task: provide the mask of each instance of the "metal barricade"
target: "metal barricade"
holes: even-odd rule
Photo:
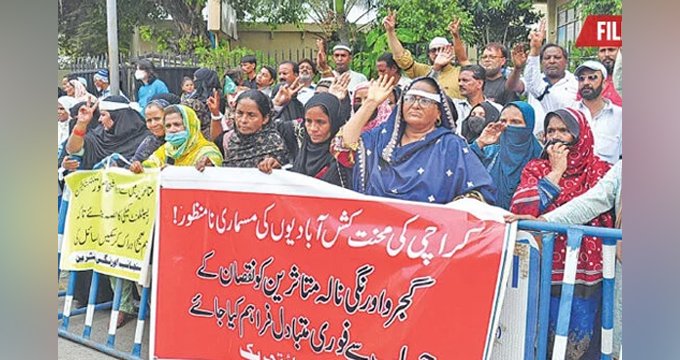
[[[583,236],[595,236],[602,239],[603,268],[601,338],[601,360],[612,360],[613,345],[615,269],[616,243],[622,239],[622,231],[617,229],[559,224],[535,221],[519,221],[518,228],[523,230],[543,232],[542,238],[541,261],[541,272],[539,290],[539,302],[537,359],[545,360],[547,356],[550,301],[550,292],[552,284],[552,268],[553,252],[556,233],[567,234],[567,249],[561,295],[552,356],[552,360],[559,360],[565,358],[566,347],[572,306],[577,263]]]
[[[123,279],[116,278],[113,302],[96,303],[100,277],[99,273],[93,272],[90,286],[87,306],[76,309],[72,309],[78,271],[70,271],[69,278],[66,292],[59,292],[58,297],[64,296],[64,303],[63,312],[57,314],[61,323],[58,328],[58,336],[68,339],[120,359],[141,360],[143,334],[146,320],[150,312],[149,305],[150,288],[148,284],[142,289],[133,346],[129,353],[118,350],[115,347],[118,314],[120,309],[123,286]],[[92,328],[95,311],[111,310],[107,341],[103,343],[92,340]],[[66,216],[69,204],[70,192],[67,186],[65,186],[61,205],[59,209],[58,234],[58,244],[60,250],[63,238]],[[81,336],[69,330],[71,317],[85,314],[84,328]],[[61,270],[60,266],[61,254],[58,251],[58,275]]]

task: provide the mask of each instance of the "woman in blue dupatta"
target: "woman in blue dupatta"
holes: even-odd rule
[[[381,76],[372,82],[367,97],[358,110],[339,132],[333,142],[331,150],[342,165],[353,168],[353,189],[365,194],[406,200],[444,204],[461,197],[472,197],[491,204],[495,202],[496,190],[488,173],[477,157],[471,152],[465,140],[454,133],[456,117],[455,107],[434,79],[423,77],[415,79],[403,92],[394,111],[386,122],[362,134],[362,129],[375,110],[390,94],[394,86],[391,79]]]
[[[469,146],[482,162],[490,174],[498,190],[497,195],[496,205],[505,209],[509,209],[511,200],[520,181],[521,174],[526,164],[531,160],[539,157],[543,148],[533,134],[535,119],[534,109],[527,103],[522,101],[509,102],[503,109],[498,122],[493,122],[487,125],[480,136]]]

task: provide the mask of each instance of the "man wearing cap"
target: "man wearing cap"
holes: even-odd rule
[[[383,25],[386,30],[389,47],[397,64],[405,73],[408,77],[413,78],[430,75],[438,81],[448,96],[455,98],[462,99],[458,86],[459,68],[454,66],[449,62],[444,65],[435,62],[437,55],[445,48],[452,45],[444,37],[435,37],[430,43],[428,49],[428,55],[431,65],[424,64],[416,62],[409,50],[404,49],[396,34],[396,13],[392,9],[383,20]],[[453,46],[456,57],[461,65],[465,65],[469,64],[462,41],[459,35],[458,28],[458,21],[453,21],[449,26],[450,32],[454,40]]]
[[[574,103],[578,89],[578,83],[574,75],[567,70],[568,54],[564,48],[556,44],[549,43],[543,46],[546,32],[545,21],[541,20],[538,30],[530,32],[530,50],[528,56],[524,51],[523,44],[518,44],[513,48],[512,53],[514,68],[506,83],[507,88],[520,93],[528,92],[528,103],[534,108],[537,121],[534,128],[534,132],[539,140],[543,139],[543,120],[547,113],[562,108],[570,106]],[[521,74],[523,69],[523,79],[519,79]]]
[[[578,91],[582,99],[574,104],[574,107],[585,114],[593,133],[595,153],[604,160],[612,164],[618,161],[622,152],[622,108],[614,104],[612,100],[605,98],[603,92],[608,74],[606,67],[601,62],[589,60],[577,67],[575,74],[578,80]]]
[[[109,71],[106,69],[99,69],[93,76],[94,84],[96,88],[100,95],[97,99],[101,100],[111,95],[109,76]],[[121,90],[119,95],[127,98],[124,93]]]
[[[608,75],[604,77],[606,78],[602,92],[602,96],[607,99],[611,100],[612,103],[618,106],[622,106],[622,98],[618,91],[617,91],[613,81],[614,69],[620,48],[612,47],[600,47],[598,51],[598,59],[606,69]],[[577,97],[577,100],[581,100],[580,92]]]
[[[325,60],[325,52],[322,43],[317,42],[319,49],[319,53],[317,57],[318,66],[321,71],[321,77],[336,77],[348,71],[350,72],[350,82],[348,86],[349,93],[352,93],[358,84],[367,81],[366,76],[361,73],[351,70],[350,67],[352,59],[352,50],[347,44],[339,44],[333,47],[333,58],[336,66],[334,71],[330,68]]]

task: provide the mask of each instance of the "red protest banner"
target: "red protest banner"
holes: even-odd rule
[[[162,182],[154,296],[153,357],[164,359],[482,359],[488,358],[500,306],[499,299],[510,263],[507,259],[513,241],[503,222],[482,219],[467,212],[441,206],[354,196],[350,199],[270,193],[219,190],[213,181],[186,180],[174,189],[170,182]],[[249,188],[264,192],[277,192],[275,185],[267,190],[256,179],[264,174],[237,175],[232,174],[221,178],[248,179]],[[281,181],[292,181],[287,177],[301,175],[283,173]],[[215,173],[226,169],[209,169]]]
[[[589,15],[585,20],[575,44],[576,47],[622,47],[622,16],[618,15]]]

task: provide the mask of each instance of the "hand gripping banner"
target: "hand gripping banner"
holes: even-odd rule
[[[202,174],[192,168],[168,167],[161,174],[160,208],[155,247],[152,343],[151,356],[162,359],[489,359],[511,261],[516,229],[502,222],[502,210],[468,198],[445,206],[368,197],[298,174],[278,170],[269,176],[254,169],[209,168]]]

